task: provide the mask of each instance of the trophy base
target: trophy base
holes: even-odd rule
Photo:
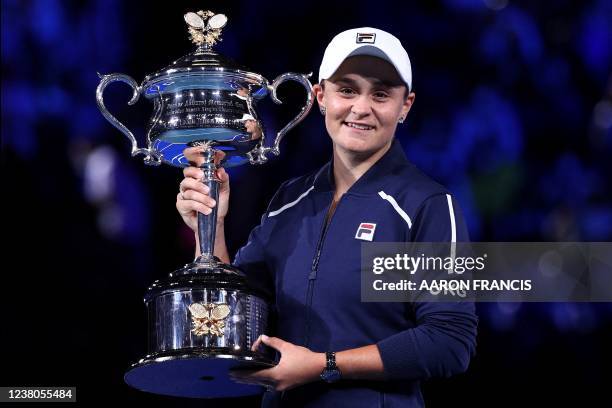
[[[127,384],[142,391],[151,393],[177,397],[196,398],[221,398],[251,396],[263,393],[264,388],[256,385],[239,384],[230,379],[229,372],[233,369],[262,369],[272,367],[276,364],[272,361],[253,354],[234,355],[226,351],[211,352],[209,348],[199,350],[179,350],[157,353],[146,357],[135,364],[126,372],[124,379]]]

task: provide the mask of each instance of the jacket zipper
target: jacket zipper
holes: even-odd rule
[[[342,198],[337,202],[334,209],[333,197],[327,211],[316,248],[315,255],[312,262],[311,269],[308,278],[308,285],[306,299],[307,303],[306,308],[305,331],[304,346],[308,347],[309,342],[310,328],[311,308],[314,285],[317,275],[319,262],[324,241],[330,224],[333,217],[337,210]],[[329,213],[333,208],[333,212]]]

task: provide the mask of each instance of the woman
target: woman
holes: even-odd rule
[[[260,225],[252,231],[247,244],[238,251],[234,263],[254,281],[273,294],[278,318],[277,337],[261,336],[253,346],[254,350],[263,344],[278,351],[281,357],[276,367],[240,375],[239,381],[267,384],[272,391],[264,395],[264,405],[303,406],[391,406],[424,406],[419,381],[435,376],[448,376],[465,371],[474,352],[477,321],[472,303],[364,303],[360,297],[360,245],[362,241],[387,242],[423,241],[442,242],[467,240],[467,233],[461,213],[448,192],[409,163],[394,136],[397,124],[404,121],[414,101],[410,60],[398,39],[380,29],[359,28],[340,33],[328,44],[314,91],[333,146],[333,159],[316,172],[283,183],[269,205]],[[198,211],[208,215],[216,204],[208,195],[207,188],[199,181],[204,174],[196,167],[185,168],[176,207],[186,223],[196,232]],[[225,245],[223,222],[228,206],[230,179],[222,168],[215,254],[226,263],[230,261]]]

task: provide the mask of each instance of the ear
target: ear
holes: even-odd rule
[[[410,92],[407,97],[406,97],[401,109],[401,114],[400,116],[405,118],[408,114],[415,99],[415,94],[414,92]]]
[[[316,100],[320,107],[324,107],[325,106],[324,99],[324,90],[323,86],[320,85],[322,84],[315,84],[313,87],[313,91],[315,95]]]

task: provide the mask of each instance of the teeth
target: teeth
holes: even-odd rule
[[[362,130],[369,130],[373,129],[373,127],[364,125],[360,125],[353,123],[349,122],[345,122],[347,126]]]

